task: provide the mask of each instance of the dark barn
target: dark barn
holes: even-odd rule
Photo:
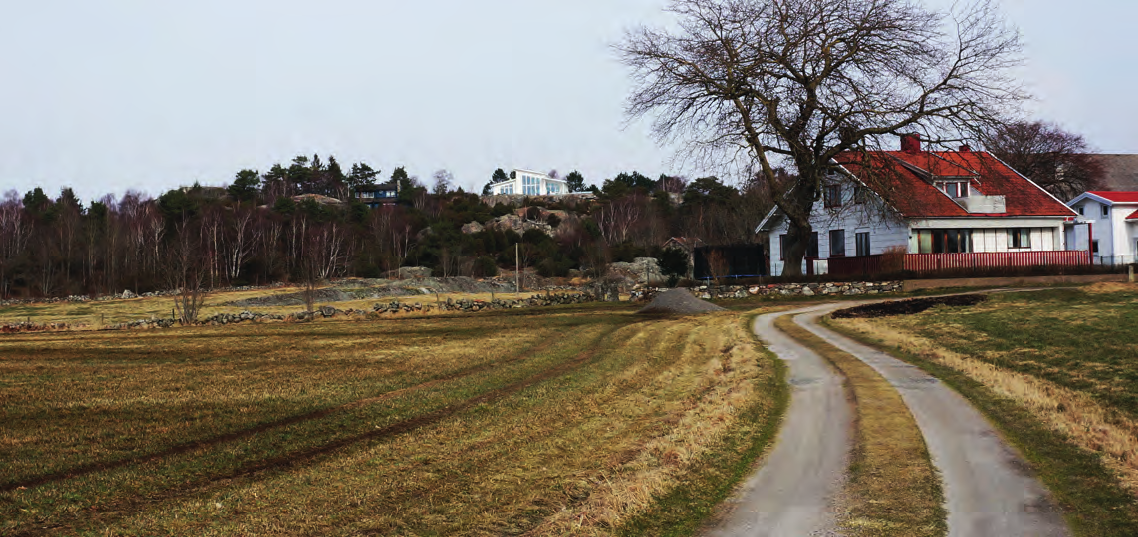
[[[711,279],[716,277],[727,278],[741,278],[763,276],[769,275],[769,267],[765,246],[761,244],[750,244],[748,245],[713,246],[695,248],[694,255],[694,274],[696,279]]]

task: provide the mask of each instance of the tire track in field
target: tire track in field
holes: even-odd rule
[[[152,462],[204,448],[208,448],[244,439],[272,430],[325,418],[336,413],[370,405],[391,399],[407,393],[430,388],[443,383],[467,377],[524,360],[549,349],[557,340],[549,339],[511,358],[461,369],[428,381],[383,393],[379,395],[355,400],[335,406],[288,417],[206,439],[181,443],[160,451],[107,462],[92,462],[75,467],[0,485],[0,493],[13,491],[23,488],[28,489],[51,483],[84,476],[97,472],[113,470],[132,465]]]
[[[361,442],[380,440],[411,432],[437,423],[481,404],[497,402],[530,387],[573,371],[593,359],[600,351],[598,344],[621,328],[644,321],[638,321],[609,327],[590,342],[586,348],[571,359],[560,363],[522,380],[431,412],[360,434],[343,438],[321,445],[251,463],[233,470],[216,474],[145,497],[137,496],[101,506],[92,506],[74,518],[70,526],[61,523],[14,533],[15,537],[26,537],[55,534],[61,530],[69,529],[82,520],[106,522],[121,519],[141,512],[145,505],[151,505],[206,491],[217,483],[253,476],[267,472],[286,470],[315,462],[319,458]],[[556,340],[538,347],[549,347]]]

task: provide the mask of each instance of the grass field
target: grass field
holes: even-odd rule
[[[106,325],[128,322],[154,317],[172,318],[173,297],[147,297],[127,300],[95,301],[70,303],[34,304],[17,305],[0,308],[0,325],[28,321],[39,323],[64,322],[71,324],[83,324],[93,329]],[[281,287],[243,291],[230,291],[210,293],[198,318],[204,318],[220,313],[235,313],[245,310],[257,313],[289,314],[304,310],[303,306],[281,306],[247,307],[222,305],[233,301],[266,296],[301,292],[300,287]],[[405,303],[433,304],[440,300],[465,298],[490,301],[492,297],[503,299],[525,299],[541,292],[524,292],[518,293],[443,293],[439,295],[416,294],[397,297],[374,298],[334,302],[317,301],[316,306],[330,305],[340,309],[359,309],[370,311],[375,303],[388,303],[395,299]]]
[[[719,490],[703,480],[723,477],[717,466],[726,447],[754,450],[770,438],[780,410],[780,369],[756,346],[741,314],[732,313],[677,319],[637,317],[626,307],[593,305],[448,316],[120,332],[67,332],[0,336],[0,535],[203,535],[266,534],[369,535],[598,535],[626,533],[680,488]],[[699,516],[668,505],[669,516],[688,525]]]
[[[1078,535],[1138,535],[1138,381],[1138,287],[1128,284],[1098,284],[1090,287],[992,295],[987,302],[971,308],[935,308],[921,314],[873,319],[829,320],[830,324],[864,340],[877,343],[933,373],[969,398],[1022,450],[1063,505]]]

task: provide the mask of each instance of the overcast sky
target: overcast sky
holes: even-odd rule
[[[582,0],[567,2],[509,0],[396,2],[392,0],[197,0],[189,3],[148,0],[8,0],[0,24],[0,191],[41,186],[54,197],[62,186],[73,186],[84,201],[133,188],[154,195],[183,184],[226,185],[242,167],[264,171],[299,154],[335,155],[344,167],[362,160],[381,170],[385,178],[400,164],[426,181],[438,168],[452,170],[460,186],[480,189],[497,166],[580,172],[592,183],[626,170],[697,175],[702,171],[670,169],[671,150],[654,146],[643,124],[623,128],[623,103],[630,79],[609,48],[627,26],[664,23],[663,0]],[[1135,52],[1138,48],[1138,2],[1119,0],[1004,0],[1005,12],[1024,34],[1029,59],[1022,76],[1039,99],[1030,106],[1035,114],[1085,135],[1099,151],[1138,153]]]

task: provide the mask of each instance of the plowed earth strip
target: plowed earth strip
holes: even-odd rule
[[[32,488],[46,484],[79,477],[97,472],[112,470],[132,465],[148,463],[202,449],[240,440],[275,429],[324,418],[336,413],[382,402],[409,393],[433,387],[439,384],[459,379],[518,362],[545,351],[556,342],[551,339],[537,345],[517,356],[504,360],[482,364],[453,372],[422,383],[402,388],[371,397],[359,399],[336,406],[293,416],[206,439],[179,444],[158,452],[106,462],[96,462],[0,485],[0,492],[9,492],[24,488]]]
[[[463,411],[484,403],[493,403],[540,383],[565,374],[584,365],[598,354],[598,344],[623,326],[608,328],[592,342],[589,347],[570,360],[554,366],[528,378],[435,411],[361,434],[314,447],[256,462],[234,470],[215,475],[146,497],[127,498],[101,507],[101,512],[92,511],[82,514],[91,515],[85,520],[106,522],[123,518],[142,511],[145,505],[163,502],[205,491],[217,483],[273,471],[285,470],[314,462],[320,457],[364,441],[382,440],[432,425]],[[72,528],[84,519],[79,519],[67,526],[61,524],[14,533],[19,537],[27,536],[54,535],[59,531]]]

